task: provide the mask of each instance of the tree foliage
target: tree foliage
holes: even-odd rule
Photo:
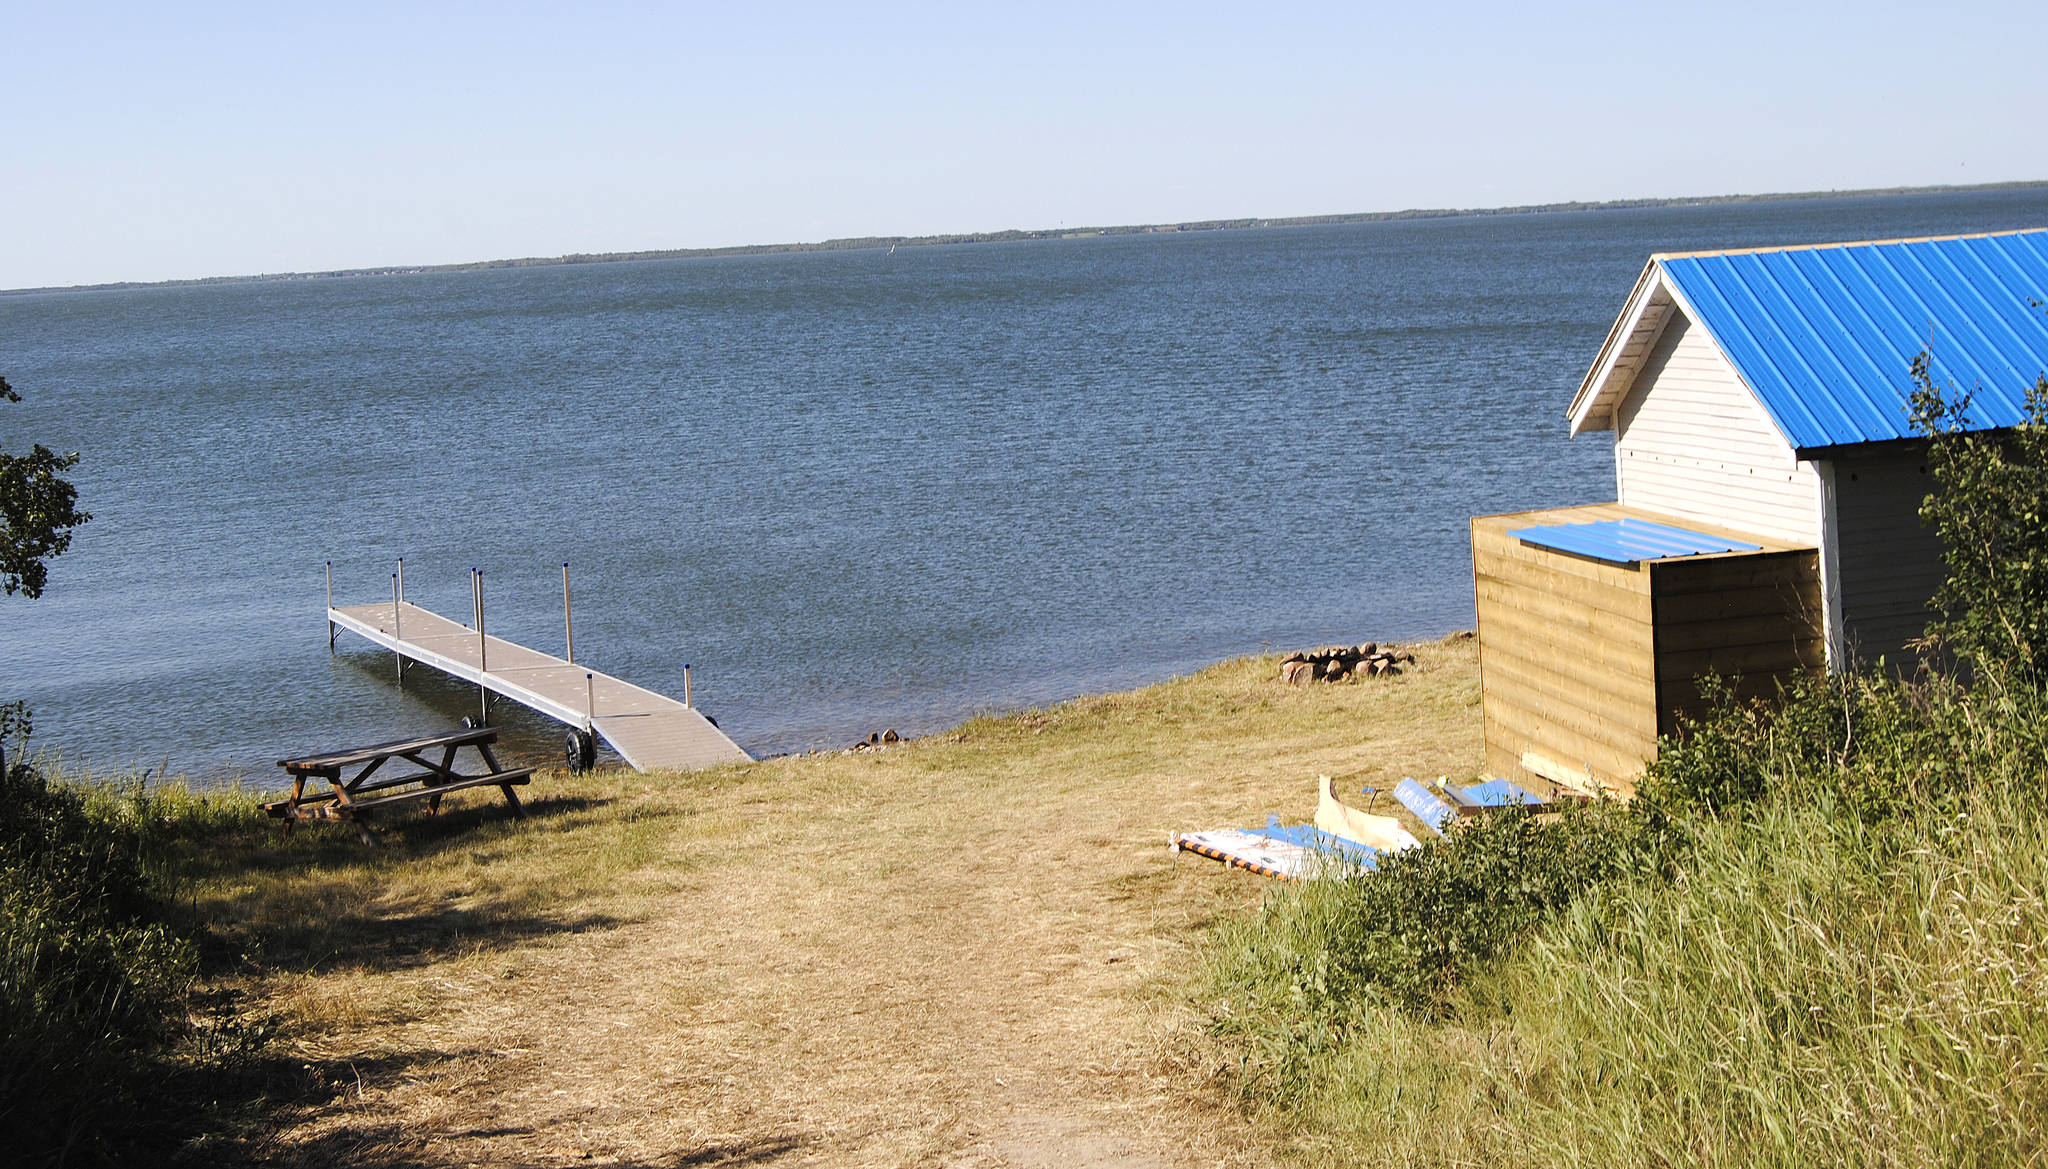
[[[1927,642],[1937,650],[1954,655],[1980,683],[2036,689],[2048,678],[2048,377],[2041,378],[2027,391],[2024,418],[2018,426],[1994,431],[1971,430],[1970,395],[1934,384],[1927,353],[1912,363],[1914,424],[1930,438],[1929,471],[1937,488],[1922,505],[1921,519],[1938,533],[1946,552],[1947,578],[1932,602],[1939,615],[1928,627]]]
[[[28,454],[16,455],[0,452],[0,587],[9,595],[19,592],[32,599],[40,596],[47,581],[47,561],[68,549],[74,528],[90,520],[90,514],[76,508],[76,490],[62,475],[76,464],[79,454],[58,454],[37,443]],[[0,376],[0,402],[19,402],[19,394]]]

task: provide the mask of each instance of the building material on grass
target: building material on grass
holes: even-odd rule
[[[1280,827],[1277,816],[1270,816],[1267,828],[1258,830],[1226,829],[1174,834],[1169,839],[1173,853],[1189,852],[1261,875],[1298,882],[1320,876],[1374,870],[1377,866],[1378,850],[1306,825]]]
[[[1418,847],[1420,842],[1393,817],[1374,815],[1348,806],[1337,793],[1335,779],[1326,775],[1318,779],[1318,806],[1314,826],[1324,833],[1355,842],[1382,852]]]
[[[1456,818],[1456,813],[1449,803],[1430,791],[1411,777],[1406,777],[1394,789],[1395,799],[1419,819],[1427,827],[1440,836],[1444,834],[1444,826]]]
[[[1456,819],[1513,806],[1544,807],[1553,802],[1509,781],[1497,778],[1470,785],[1457,785],[1438,781],[1439,791],[1434,791],[1410,777],[1404,779],[1394,790],[1395,799],[1438,835],[1444,835],[1446,826]]]
[[[1498,808],[1517,806],[1541,807],[1551,802],[1507,780],[1497,778],[1474,784],[1461,786],[1445,785],[1445,795],[1457,808],[1460,814],[1467,815]]]

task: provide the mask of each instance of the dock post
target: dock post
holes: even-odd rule
[[[586,671],[586,721],[585,730],[587,734],[594,734],[594,674]]]
[[[573,642],[573,627],[570,596],[569,562],[564,562],[562,566],[565,622],[566,658],[569,664],[574,665]]]
[[[683,676],[685,693],[683,703],[686,708],[692,706],[691,695],[691,668],[689,663],[685,663],[683,670]]]
[[[484,621],[483,575],[480,570],[476,570],[474,575],[479,653],[479,678],[480,726],[488,725],[488,692],[483,680],[487,672],[487,644]]]
[[[402,640],[401,618],[399,609],[401,590],[399,574],[394,573],[392,578],[393,582],[393,636],[395,640]],[[398,677],[402,684],[404,674],[404,659],[402,654],[395,650],[394,655]]]
[[[329,634],[330,652],[334,652],[339,629],[332,618],[333,606],[332,581],[332,562],[328,560],[325,567]]]

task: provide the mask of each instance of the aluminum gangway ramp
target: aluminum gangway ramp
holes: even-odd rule
[[[752,759],[694,707],[569,661],[487,634],[406,601],[330,607],[327,620],[395,653],[491,691],[580,729],[589,727],[637,770],[687,770]]]

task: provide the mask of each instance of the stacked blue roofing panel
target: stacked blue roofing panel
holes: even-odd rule
[[[1455,789],[1454,793],[1462,804],[1479,808],[1495,808],[1519,805],[1528,806],[1544,806],[1548,801],[1504,779],[1494,778],[1486,781]]]
[[[1429,828],[1440,836],[1444,834],[1444,826],[1455,819],[1455,812],[1448,803],[1416,781],[1411,777],[1406,777],[1395,788],[1395,798]]]
[[[1973,394],[1969,418],[1974,428],[2010,427],[2024,419],[2025,393],[2048,368],[2048,256],[2048,230],[1981,237],[1658,258],[1665,275],[1761,402],[1792,446],[1800,450],[1911,437],[1909,367],[1914,356],[1928,350],[1935,384]]]
[[[1632,518],[1618,520],[1541,526],[1510,530],[1507,534],[1523,543],[1615,563],[1630,563],[1674,557],[1740,551],[1761,551],[1760,545]]]

